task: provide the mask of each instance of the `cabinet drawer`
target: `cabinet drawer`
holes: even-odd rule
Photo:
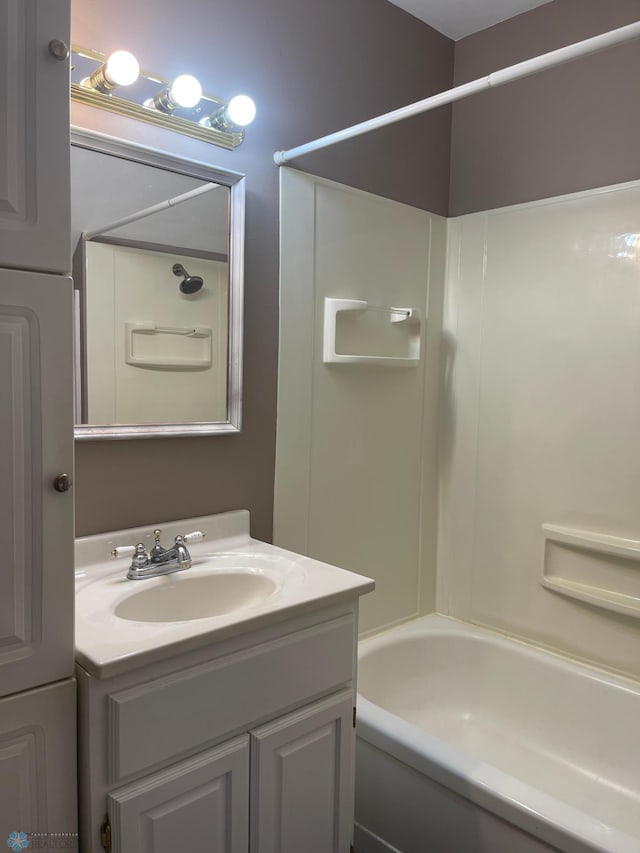
[[[348,615],[287,636],[108,696],[109,754],[109,774],[111,783],[143,771],[235,732],[246,731],[255,723],[277,715],[281,710],[301,704],[316,696],[350,682],[354,674],[355,625],[353,615]]]

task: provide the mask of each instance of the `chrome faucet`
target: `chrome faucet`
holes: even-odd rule
[[[187,546],[187,542],[201,540],[205,535],[198,530],[185,536],[177,535],[173,547],[165,549],[160,542],[161,530],[157,528],[154,532],[155,545],[148,552],[142,541],[134,546],[121,546],[112,550],[111,556],[115,558],[132,555],[131,563],[126,578],[133,580],[151,578],[184,570],[191,567],[192,561]]]

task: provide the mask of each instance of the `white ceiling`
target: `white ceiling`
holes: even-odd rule
[[[390,0],[396,5],[424,21],[453,40],[457,40],[480,30],[544,4],[551,0]]]

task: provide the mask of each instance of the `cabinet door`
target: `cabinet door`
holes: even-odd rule
[[[47,46],[52,39],[69,42],[70,0],[3,0],[0,4],[0,168],[0,267],[8,267],[65,272],[70,272],[69,131],[69,60],[55,60]]]
[[[0,542],[3,550],[0,566],[0,695],[6,695],[73,675],[73,492],[58,493],[52,485],[57,474],[72,474],[73,458],[72,306],[72,284],[69,278],[0,269],[0,476]]]
[[[251,853],[348,853],[353,823],[353,754],[354,750],[353,707],[353,691],[347,690],[337,695],[307,707],[252,732],[252,762]]]
[[[39,833],[66,833],[70,849],[78,847],[74,835],[77,831],[76,802],[76,712],[75,681],[69,680],[0,700],[0,841],[3,847],[10,832]],[[33,837],[31,847],[40,846]]]
[[[174,853],[179,850],[212,853],[248,853],[249,737],[245,735],[111,793],[108,797],[108,807],[111,821],[113,853]]]

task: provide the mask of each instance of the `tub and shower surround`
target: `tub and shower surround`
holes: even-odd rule
[[[640,673],[640,595],[640,458],[636,452],[640,409],[640,199],[639,181],[447,220],[291,170],[282,169],[281,355],[276,484],[275,538],[278,543],[376,577],[377,591],[363,607],[361,631],[370,632],[434,610],[496,629],[636,678]],[[373,306],[422,306],[420,361],[412,367],[323,363],[324,298],[367,299]],[[445,288],[444,251],[448,256]]]

